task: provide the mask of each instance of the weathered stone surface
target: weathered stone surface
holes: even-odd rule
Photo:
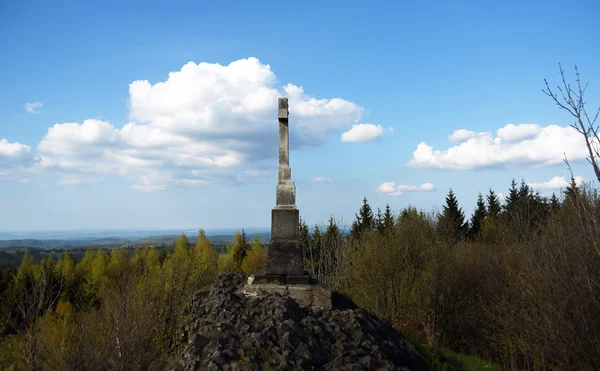
[[[280,165],[278,168],[278,180],[279,182],[289,180],[291,179],[291,170],[290,166],[284,165]]]
[[[280,181],[276,188],[276,205],[287,205],[295,207],[296,191],[294,182],[290,181]]]
[[[273,209],[272,212],[271,237],[272,240],[292,240],[299,239],[299,211],[296,209]]]
[[[184,350],[176,356],[174,368],[181,370],[263,370],[267,369],[286,370],[426,370],[427,366],[416,349],[402,334],[395,330],[386,322],[360,309],[336,310],[305,310],[287,293],[277,293],[258,296],[247,296],[243,294],[242,274],[227,274],[220,277],[211,289],[208,296],[202,294],[194,296],[186,313],[187,323],[183,326],[180,339],[186,344]]]
[[[298,240],[278,240],[272,239],[270,242],[267,253],[267,259],[266,274],[278,274],[299,276],[304,274],[303,258],[302,253],[301,242]]]
[[[307,275],[302,275],[298,276],[294,275],[289,275],[285,277],[285,284],[289,285],[298,284],[309,285],[310,283],[310,277]]]
[[[293,299],[302,308],[312,310],[331,310],[332,306],[331,291],[317,285],[299,284],[290,285],[268,284],[248,284],[243,286],[241,291],[243,295],[254,297],[261,297],[274,294],[286,295]]]
[[[286,280],[285,275],[271,274],[252,274],[248,276],[247,284],[277,284],[284,285]]]
[[[289,115],[288,100],[288,98],[278,98],[278,118],[281,120],[287,120]]]

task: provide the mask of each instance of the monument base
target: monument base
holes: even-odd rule
[[[258,283],[257,278],[269,276],[268,275],[260,276],[257,275],[248,277],[248,284],[244,285],[240,294],[251,297],[261,297],[276,294],[287,296],[296,301],[301,308],[316,310],[331,310],[333,306],[332,303],[332,293],[324,284],[289,284],[267,283]]]
[[[304,268],[301,242],[298,240],[271,240],[268,247],[267,256],[266,275],[304,276]]]

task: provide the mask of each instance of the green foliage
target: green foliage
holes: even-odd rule
[[[363,204],[358,214],[355,215],[356,217],[355,221],[352,224],[350,233],[353,238],[357,240],[361,238],[363,234],[375,228],[376,224],[376,220],[373,214],[372,209],[368,202],[366,196],[363,200]]]
[[[241,265],[248,252],[250,248],[250,244],[247,242],[246,235],[243,229],[241,234],[237,230],[234,235],[234,240],[232,245],[228,249],[230,255],[233,263],[238,270],[241,269]]]
[[[252,240],[249,251],[243,261],[241,266],[242,270],[245,274],[264,273],[266,269],[266,260],[267,256],[266,249],[262,247],[262,244],[260,238],[255,236]]]
[[[475,240],[479,239],[482,229],[483,222],[487,215],[486,209],[482,194],[479,192],[476,208],[471,218],[469,225],[469,230],[468,235],[471,240]]]
[[[465,220],[465,217],[461,207],[459,207],[458,202],[451,188],[446,198],[446,203],[443,208],[443,212],[440,215],[438,221],[438,228],[439,234],[443,241],[449,246],[451,246],[460,241],[464,240],[468,231],[468,224]]]

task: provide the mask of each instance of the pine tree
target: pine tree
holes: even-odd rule
[[[378,206],[377,213],[377,214],[375,222],[375,226],[381,235],[382,234],[384,233],[385,227],[383,217],[383,213],[382,215],[381,210]]]
[[[353,238],[360,238],[364,233],[373,229],[375,225],[375,220],[372,209],[368,203],[366,196],[363,200],[363,204],[358,214],[355,214],[356,218],[351,227],[351,234]]]
[[[508,219],[510,220],[514,214],[518,206],[517,206],[520,200],[521,193],[520,193],[518,188],[515,179],[512,179],[511,183],[511,187],[509,190],[508,197],[507,195],[505,204],[504,211],[507,215]]]
[[[439,230],[441,235],[445,240],[448,245],[452,245],[457,242],[463,240],[466,236],[468,229],[468,222],[465,222],[465,217],[461,207],[459,207],[458,202],[451,188],[446,198],[446,204],[443,208],[443,211],[438,220]]]
[[[549,204],[551,211],[555,211],[559,209],[560,207],[560,201],[557,197],[555,193],[553,191],[551,198],[550,196]]]
[[[389,204],[386,204],[386,208],[384,214],[383,222],[384,228],[385,231],[389,231],[393,228],[394,224],[394,216],[390,207]]]
[[[304,219],[300,218],[299,238],[301,243],[302,249],[303,254],[305,262],[310,259],[309,253],[310,255],[310,247],[312,243],[308,225]]]
[[[494,218],[498,217],[502,209],[500,202],[498,197],[492,189],[490,189],[487,198],[487,215],[488,215]]]
[[[478,238],[481,232],[483,222],[487,214],[483,197],[481,193],[479,193],[476,208],[471,218],[469,231],[469,235],[470,239],[475,240]]]
[[[577,185],[574,178],[572,176],[569,184],[567,188],[565,189],[564,194],[565,195],[564,204],[573,205],[575,204],[575,202],[581,194],[581,190],[580,189]]]

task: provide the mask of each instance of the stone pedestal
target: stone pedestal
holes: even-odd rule
[[[333,306],[332,297],[332,292],[322,285],[316,284],[306,284],[284,285],[273,283],[255,283],[251,275],[248,284],[244,285],[241,291],[242,294],[249,297],[261,297],[273,294],[278,294],[289,297],[298,303],[301,308],[316,310],[331,310]]]
[[[269,244],[268,250],[266,272],[267,275],[274,275],[299,276],[304,275],[303,259],[301,242],[298,240],[288,240],[272,239]]]
[[[272,210],[271,239],[272,240],[299,240],[299,210],[295,209],[281,209],[277,208]]]

